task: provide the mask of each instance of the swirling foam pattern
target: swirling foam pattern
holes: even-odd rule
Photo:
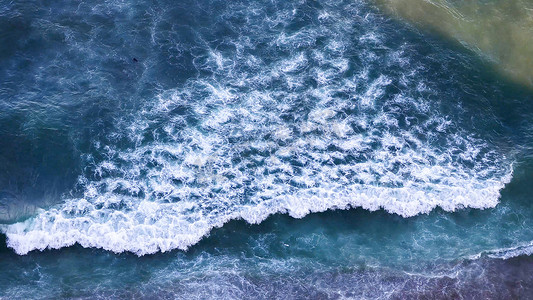
[[[474,129],[464,128],[461,104],[453,104],[454,97],[442,97],[443,91],[435,92],[430,81],[425,81],[431,57],[420,56],[408,41],[396,41],[375,25],[388,22],[352,1],[310,4],[305,2],[275,3],[236,2],[221,9],[211,26],[196,28],[183,25],[190,35],[190,41],[174,40],[177,63],[181,53],[193,53],[192,61],[197,73],[179,86],[161,91],[138,111],[116,120],[116,131],[108,135],[107,142],[93,142],[98,155],[85,155],[86,173],[78,179],[84,196],[70,198],[24,222],[6,226],[8,245],[21,255],[36,249],[59,248],[78,243],[84,247],[96,247],[118,252],[128,251],[141,255],[176,249],[186,249],[231,219],[243,219],[251,223],[259,223],[272,214],[284,212],[299,219],[312,212],[359,207],[372,211],[380,209],[406,217],[429,212],[437,207],[450,211],[467,207],[483,209],[497,205],[500,190],[511,178],[510,160]],[[155,26],[152,43],[162,43]],[[209,31],[227,32],[214,38]]]

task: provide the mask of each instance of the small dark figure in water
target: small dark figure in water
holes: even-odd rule
[[[133,57],[133,62],[137,63],[138,61],[138,59],[134,58]]]

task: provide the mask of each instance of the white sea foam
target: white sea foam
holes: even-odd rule
[[[196,58],[197,68],[209,74],[189,80],[184,86],[162,93],[135,116],[127,116],[118,122],[124,130],[113,135],[128,138],[135,146],[123,149],[110,145],[100,147],[102,160],[90,166],[93,171],[79,179],[86,192],[82,198],[68,199],[61,205],[41,213],[30,220],[4,227],[9,246],[21,255],[36,249],[59,248],[78,243],[84,247],[96,247],[118,252],[128,251],[141,255],[175,249],[185,249],[195,244],[212,230],[233,219],[243,219],[251,223],[259,223],[273,213],[286,213],[298,219],[312,212],[359,207],[373,211],[380,209],[406,217],[429,212],[438,206],[449,212],[463,207],[481,208],[494,207],[498,202],[499,192],[510,179],[511,169],[505,157],[468,130],[460,130],[448,116],[442,115],[435,100],[424,99],[423,91],[417,89],[423,82],[411,79],[420,67],[406,57],[381,53],[381,33],[353,31],[356,22],[371,22],[370,15],[357,19],[357,6],[327,7],[318,13],[319,24],[309,25],[296,32],[272,29],[280,24],[288,25],[294,16],[292,8],[279,9],[265,19],[260,7],[236,7],[222,13],[222,19],[237,11],[248,14],[247,22],[260,22],[251,26],[244,26],[240,36],[231,41],[237,50],[215,51],[209,46],[204,57]],[[383,62],[401,67],[403,74],[390,73],[371,76],[369,70],[379,70]],[[353,54],[366,63],[365,67],[351,75],[347,74]],[[255,47],[263,41],[269,46],[266,57],[258,57]],[[358,52],[348,46],[357,34],[361,35]],[[390,96],[386,90],[394,84],[404,88]],[[318,40],[325,40],[326,47],[317,47]]]
[[[487,251],[471,257],[473,259],[479,258],[480,256],[485,255],[492,258],[507,259],[523,255],[528,256],[533,254],[533,241],[521,244],[516,246],[505,248],[498,249]]]

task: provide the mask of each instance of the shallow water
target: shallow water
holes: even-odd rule
[[[481,1],[477,0],[465,1],[441,0],[376,0],[375,2],[385,11],[410,22],[425,30],[430,30],[457,41],[476,52],[484,58],[494,63],[495,67],[505,75],[520,83],[533,88],[533,2],[526,0],[496,1]]]
[[[0,223],[6,241],[0,252],[0,298],[107,298],[111,297],[168,298],[221,298],[456,297],[520,297],[530,292],[528,271],[533,238],[531,200],[533,95],[529,89],[501,76],[485,58],[452,42],[416,30],[381,13],[380,9],[362,1],[232,1],[192,1],[145,3],[112,1],[75,3],[3,3],[0,13],[9,30],[1,30],[0,69],[0,160]]]

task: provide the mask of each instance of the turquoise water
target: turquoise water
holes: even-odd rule
[[[530,180],[533,174],[531,129],[533,92],[502,77],[477,54],[381,14],[372,4],[361,1],[159,1],[151,4],[119,1],[72,3],[1,3],[0,66],[0,219],[4,242],[0,252],[0,297],[9,298],[384,298],[429,297],[506,298],[527,296],[531,290],[530,276],[533,229]]]

